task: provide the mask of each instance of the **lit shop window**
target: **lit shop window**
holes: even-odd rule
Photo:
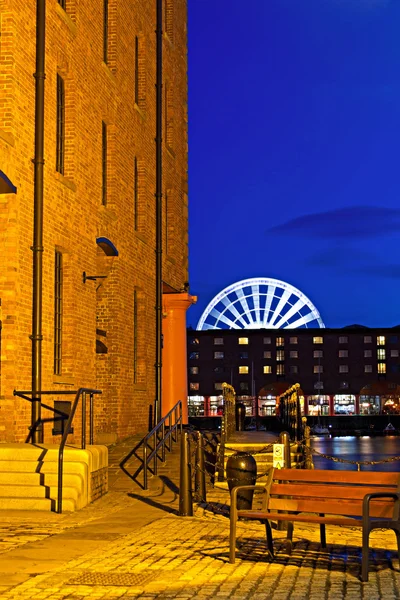
[[[199,358],[199,352],[191,352],[189,356],[189,359],[194,360],[198,360]]]
[[[372,365],[367,364],[369,365],[364,365],[364,372],[367,373],[372,373]]]
[[[284,375],[285,373],[285,369],[284,365],[277,365],[277,375]]]
[[[334,415],[349,415],[355,413],[355,395],[336,394],[334,397]]]
[[[296,337],[290,337],[289,339],[289,343],[292,344],[297,344],[298,342],[298,338]]]
[[[372,358],[372,350],[364,350],[364,358]]]
[[[313,353],[313,357],[316,358],[323,358],[323,351],[321,350],[314,350]]]
[[[348,342],[348,337],[346,336],[339,336],[339,344],[347,344]]]
[[[199,383],[190,382],[190,390],[193,391],[198,391],[199,389]]]
[[[276,345],[277,347],[282,346],[284,346],[284,338],[282,337],[277,337],[276,340]]]
[[[249,367],[247,366],[239,366],[239,374],[248,374],[249,370]]]
[[[386,356],[385,351],[385,349],[377,349],[377,359],[380,360],[385,360]]]
[[[390,352],[390,356],[393,358],[395,358],[399,357],[399,350],[395,349],[392,349]]]
[[[377,371],[379,374],[383,374],[386,373],[386,363],[378,363],[377,367]]]
[[[271,344],[271,337],[264,337],[263,339],[263,343],[269,345],[267,344]]]
[[[222,384],[223,386],[222,382],[215,382],[214,385],[214,389],[217,390],[221,390],[223,389]]]
[[[239,359],[248,359],[248,352],[240,352],[239,355]]]
[[[217,352],[214,352],[214,359],[223,359],[224,357],[224,352],[219,351],[215,351]]]
[[[385,336],[377,336],[377,345],[380,346],[385,345]]]
[[[339,373],[347,373],[349,372],[349,368],[348,365],[340,365],[339,368]]]
[[[239,340],[238,341],[239,345],[248,345],[249,341],[247,337],[241,337],[237,339]]]
[[[289,356],[290,354],[290,358],[297,359],[298,357],[298,351],[290,351]]]
[[[329,395],[312,395],[308,397],[308,413],[312,416],[329,415]]]
[[[348,350],[339,350],[339,358],[348,358]]]
[[[215,338],[214,339],[214,345],[223,345],[224,343],[224,342],[223,338],[219,337]]]
[[[271,351],[264,351],[263,355],[265,359],[270,359],[272,358],[272,354]]]
[[[296,365],[291,365],[289,368],[290,373],[293,374],[297,374],[298,372],[298,366]]]
[[[380,396],[376,396],[360,395],[360,414],[366,414],[375,415],[380,413]]]
[[[319,336],[315,336],[314,338],[313,336],[313,343],[316,344],[323,344],[323,337]]]
[[[284,361],[284,350],[278,350],[276,354],[276,360],[279,361]]]
[[[364,336],[364,342],[365,344],[369,344],[372,343],[372,336]]]
[[[195,366],[191,366],[193,367],[190,367],[190,373],[191,375],[195,375],[199,374],[199,367]]]
[[[271,365],[264,365],[263,368],[263,373],[266,374],[270,374],[272,373],[272,369]]]

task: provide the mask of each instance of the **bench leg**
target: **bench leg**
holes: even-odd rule
[[[294,523],[292,522],[287,522],[287,526],[286,547],[286,553],[291,556],[293,545],[293,539]]]
[[[269,521],[267,520],[265,521],[266,533],[267,545],[268,551],[272,559],[274,558],[273,540],[272,529]]]
[[[322,548],[326,548],[326,527],[324,523],[320,523],[320,536],[321,544]],[[320,514],[320,516],[324,517],[324,514]]]
[[[362,564],[361,579],[364,583],[368,581],[369,553],[369,533],[370,533],[368,528],[364,526],[362,532]]]

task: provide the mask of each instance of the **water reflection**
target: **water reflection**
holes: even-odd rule
[[[313,438],[312,443],[313,448],[319,452],[329,455],[353,461],[374,461],[386,459],[400,455],[400,437],[389,436],[385,437],[364,437],[342,436],[344,437],[327,438],[317,437]],[[314,454],[314,464],[316,469],[341,470],[357,470],[357,466],[352,464],[338,463]],[[396,471],[400,471],[400,461],[393,462],[376,465],[362,465],[360,470]]]

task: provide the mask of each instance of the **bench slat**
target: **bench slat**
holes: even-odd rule
[[[337,470],[307,469],[275,469],[273,477],[274,481],[283,481],[288,480],[292,482],[297,481],[305,482],[348,483],[356,485],[391,485],[398,486],[400,478],[400,472],[378,472]]]
[[[289,521],[313,523],[323,523],[335,525],[339,525],[362,527],[362,520],[353,518],[329,516],[323,517],[316,515],[301,514],[297,515],[285,515],[281,513],[266,513],[262,511],[238,511],[238,516],[249,519],[260,520]]]
[[[358,500],[351,500],[347,499],[339,500],[325,500],[321,498],[276,498],[272,497],[269,501],[268,508],[271,510],[296,511],[303,512],[315,512],[329,514],[336,514],[354,516],[362,516],[362,502]],[[392,518],[394,505],[394,501],[373,501],[370,506],[370,515],[374,517],[385,517]]]
[[[355,499],[362,500],[365,495],[369,493],[383,492],[397,492],[397,486],[388,486],[384,487],[376,486],[365,486],[321,484],[317,483],[305,485],[304,482],[294,483],[278,483],[274,482],[271,486],[270,492],[271,496],[276,495],[304,497],[326,498],[345,499]]]

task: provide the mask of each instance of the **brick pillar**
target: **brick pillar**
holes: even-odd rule
[[[183,408],[183,423],[188,423],[188,412],[187,399],[188,395],[187,386],[187,355],[186,332],[186,312],[189,307],[197,301],[197,298],[187,293],[179,293],[175,294],[163,294],[163,352],[162,359],[163,363],[162,370],[162,416],[165,416],[174,405],[180,400],[182,400]]]

